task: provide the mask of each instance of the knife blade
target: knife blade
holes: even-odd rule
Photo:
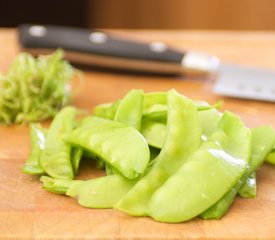
[[[73,63],[92,65],[102,67],[146,72],[170,74],[207,75],[217,71],[219,63],[219,59],[204,53],[194,52],[187,51],[183,52],[168,46],[164,43],[159,41],[146,43],[125,39],[103,31],[78,28],[48,25],[39,25],[23,24],[18,26],[19,38],[19,42],[22,49],[35,55],[42,54],[46,54],[51,52],[57,48],[61,48],[65,50],[65,57]]]
[[[213,89],[214,93],[225,96],[240,98],[259,100],[275,102],[275,70],[254,67],[234,64],[226,63],[221,63],[219,67],[219,76],[217,81]]]

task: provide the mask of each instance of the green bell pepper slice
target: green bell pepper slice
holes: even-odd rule
[[[150,160],[150,153],[149,148],[143,136],[134,128],[119,122],[97,117],[89,117],[89,123],[82,125],[74,130],[64,138],[66,142],[74,146],[83,148],[103,160],[113,168],[119,172],[125,177],[129,179],[134,179],[144,172]]]
[[[40,180],[43,184],[43,188],[50,192],[52,192],[58,194],[66,194],[66,192],[72,184],[77,182],[80,180],[64,179],[56,179],[46,176],[42,176],[41,175]]]
[[[83,181],[79,181],[70,185],[67,191],[66,190],[66,195],[77,199],[78,203],[82,206],[92,208],[112,208],[115,203],[119,200],[130,190],[137,180],[131,180],[127,179],[120,175],[116,174],[114,175],[105,176],[89,180]]]
[[[54,178],[63,179],[74,179],[74,173],[71,161],[71,146],[65,142],[63,140],[64,135],[69,133],[73,130],[74,126],[75,118],[77,112],[75,108],[71,107],[65,107],[59,112],[53,120],[48,132],[45,144],[45,148],[42,153],[41,158],[41,164],[46,173],[50,176]]]
[[[38,124],[31,124],[30,127],[30,151],[29,156],[25,164],[22,169],[23,172],[29,174],[40,175],[45,173],[44,169],[43,168],[40,163],[40,160],[42,152],[45,146],[46,134],[47,131]]]
[[[121,122],[127,125],[135,128],[139,131],[141,126],[143,101],[144,92],[141,90],[134,90],[136,89],[129,91],[121,101],[118,107],[115,115],[114,120],[115,121]]]

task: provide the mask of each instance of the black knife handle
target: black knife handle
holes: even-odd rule
[[[180,63],[184,54],[167,47],[163,43],[155,42],[148,44],[121,39],[111,35],[111,34],[100,31],[91,31],[79,28],[54,26],[43,26],[19,25],[19,31],[20,41],[24,47],[29,48],[50,48],[48,49],[62,48],[66,50],[100,55],[123,58],[141,60],[167,62]]]
[[[156,42],[146,43],[135,41],[126,40],[106,32],[72,27],[68,27],[48,25],[37,25],[23,24],[18,27],[19,35],[19,40],[22,47],[34,54],[45,53],[50,50],[62,47],[65,51],[65,56],[73,62],[91,64],[105,67],[120,68],[130,70],[146,71],[164,73],[178,73],[187,72],[208,73],[208,69],[192,68],[186,67],[184,61],[187,54],[167,46],[164,42]]]

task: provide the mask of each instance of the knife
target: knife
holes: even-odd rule
[[[39,25],[23,24],[18,27],[20,46],[25,50],[35,55],[50,53],[57,48],[63,48],[65,51],[65,57],[74,63],[92,65],[106,68],[119,69],[166,74],[182,74],[194,76],[203,76],[216,73],[218,77],[213,89],[214,93],[225,96],[244,98],[268,101],[275,101],[275,71],[267,69],[263,69],[233,64],[221,63],[217,57],[198,52],[188,51],[183,52],[169,46],[162,42],[151,42],[147,43],[129,40],[117,36],[103,31],[69,27],[46,25]]]
[[[195,52],[183,52],[168,46],[165,43],[157,41],[146,43],[135,41],[126,40],[122,38],[103,31],[83,29],[81,28],[45,25],[37,25],[23,24],[18,26],[19,38],[19,42],[23,50],[27,51],[35,55],[51,53],[55,48],[61,48],[65,50],[65,57],[73,63],[97,66],[107,68],[130,70],[142,72],[148,72],[164,74],[208,75],[216,71],[219,64],[218,58],[206,54]]]

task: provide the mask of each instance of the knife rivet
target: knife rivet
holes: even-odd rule
[[[167,45],[165,43],[159,42],[154,42],[150,43],[149,47],[151,51],[156,52],[165,52],[167,49]]]
[[[47,34],[47,30],[46,27],[39,25],[33,25],[35,26],[31,26],[28,31],[31,36],[36,37],[43,37]]]
[[[99,32],[92,32],[91,34],[90,32],[89,39],[90,41],[94,43],[101,44],[106,42],[107,40],[107,35],[105,33]]]

